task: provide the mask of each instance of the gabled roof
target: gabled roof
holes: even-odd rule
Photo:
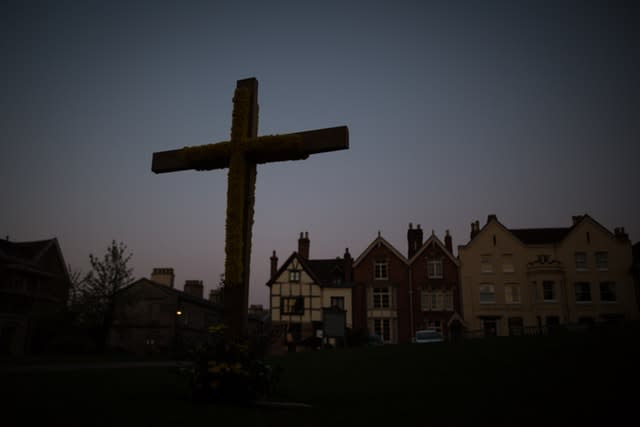
[[[408,263],[411,264],[420,257],[423,252],[432,244],[436,243],[435,244],[440,247],[443,252],[457,265],[459,265],[459,262],[453,255],[440,240],[435,234],[432,234],[424,243],[421,248],[417,251],[411,259],[409,259]]]
[[[574,217],[574,224],[570,227],[510,229],[506,227],[493,215],[490,216],[487,222],[479,231],[476,236],[464,245],[458,247],[465,247],[474,241],[477,236],[483,232],[490,222],[494,222],[510,233],[521,242],[526,245],[536,245],[559,244],[566,238],[584,221],[589,220],[609,235],[613,237],[613,233],[599,223],[587,214]]]
[[[120,288],[117,292],[120,293],[129,290],[134,287],[144,284],[152,286],[157,289],[158,289],[167,294],[177,296],[181,299],[198,304],[208,306],[212,308],[219,308],[219,305],[203,298],[199,298],[185,292],[151,280],[143,277],[135,281],[124,287]]]
[[[323,287],[342,287],[349,286],[350,283],[341,282],[341,285],[335,285],[332,280],[337,276],[344,278],[344,258],[327,259],[307,260],[300,256],[298,252],[293,252],[289,257],[282,265],[276,273],[265,285],[271,286],[275,281],[288,267],[291,262],[296,258],[307,274],[311,277],[314,282]]]
[[[66,280],[69,280],[69,273],[60,247],[57,238],[43,240],[26,242],[16,242],[5,240],[0,240],[0,258],[6,262],[28,267],[27,270],[49,273],[51,272],[44,271],[37,265],[41,258],[50,250],[54,250],[60,262],[60,267]]]
[[[394,255],[400,259],[403,263],[408,264],[408,260],[397,250],[387,241],[379,234],[378,237],[371,242],[371,243],[359,257],[355,260],[354,264],[354,268],[362,262],[366,257],[373,249],[379,245],[383,245],[389,249]]]

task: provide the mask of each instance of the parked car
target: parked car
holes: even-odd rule
[[[435,329],[426,329],[424,330],[420,330],[416,331],[416,334],[414,340],[415,343],[426,343],[443,342],[444,338],[440,332]]]

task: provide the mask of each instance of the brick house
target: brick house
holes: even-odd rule
[[[354,262],[354,329],[381,336],[385,343],[411,343],[417,329],[434,328],[451,338],[459,336],[464,326],[462,318],[459,282],[459,263],[452,253],[451,237],[447,231],[444,244],[433,234],[423,243],[423,232],[419,224],[416,229],[410,223],[407,235],[408,257],[404,257],[398,250],[379,234]]]
[[[464,323],[461,316],[462,312],[459,281],[459,262],[452,254],[452,239],[447,229],[444,245],[433,232],[426,242],[422,243],[422,232],[420,228],[414,229],[410,226],[408,231],[409,251],[409,259],[408,264],[411,287],[410,298],[412,302],[411,337],[415,335],[416,330],[431,328],[438,330],[445,336],[455,340],[461,336]],[[416,252],[414,248],[419,248]]]
[[[354,286],[353,293],[354,315],[354,330],[379,335],[385,343],[410,342],[411,338],[409,309],[410,305],[409,296],[408,260],[385,239],[379,234],[353,263]]]

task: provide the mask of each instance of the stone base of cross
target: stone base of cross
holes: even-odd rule
[[[258,123],[258,81],[254,78],[238,80],[233,100],[232,124],[230,141],[153,153],[152,172],[162,173],[186,170],[208,170],[228,168],[227,208],[225,246],[225,282],[223,290],[223,320],[227,328],[228,337],[236,339],[246,338],[247,328],[251,246],[257,164],[280,161],[305,159],[312,154],[348,149],[348,128],[344,126],[289,134],[257,137]]]

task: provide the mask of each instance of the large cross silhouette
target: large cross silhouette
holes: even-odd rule
[[[344,126],[289,134],[257,137],[258,123],[258,105],[257,101],[258,83],[255,78],[238,80],[233,100],[232,124],[230,141],[153,153],[152,172],[162,173],[186,170],[207,170],[229,168],[228,177],[225,249],[225,284],[223,290],[223,320],[230,338],[246,338],[247,326],[251,245],[255,195],[256,165],[270,162],[305,159],[311,154],[348,149],[348,128]]]

